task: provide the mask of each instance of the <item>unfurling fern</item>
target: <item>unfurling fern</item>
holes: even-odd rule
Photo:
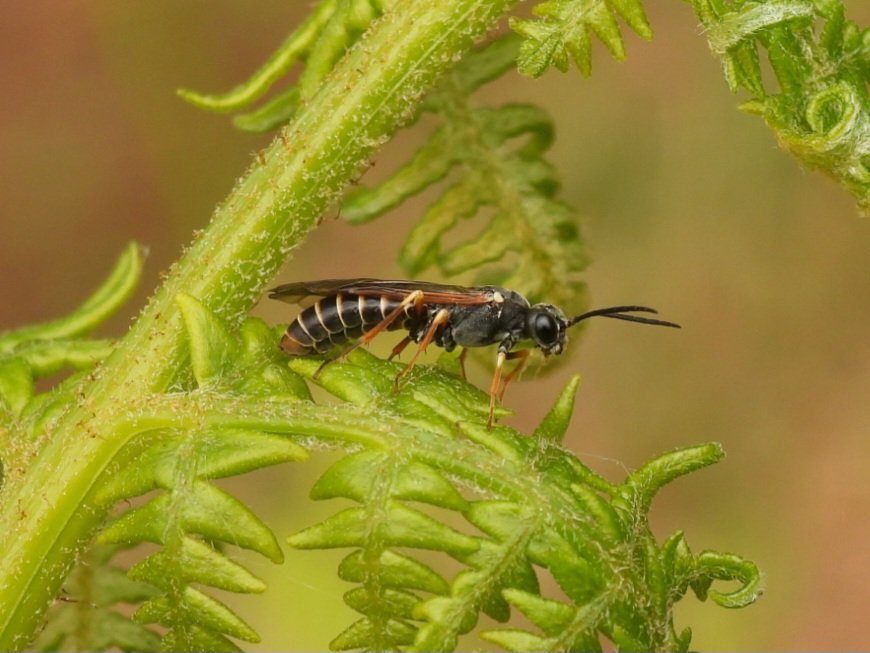
[[[784,147],[806,165],[826,172],[855,196],[862,211],[870,208],[870,98],[867,87],[870,76],[870,32],[847,19],[842,0],[686,0],[694,9],[714,54],[722,60],[725,76],[731,90],[746,89],[754,98],[740,105],[743,110],[762,116]],[[590,74],[590,30],[594,32],[620,61],[624,56],[624,48],[616,18],[618,14],[640,37],[652,37],[640,0],[551,0],[534,6],[535,20],[513,20],[510,25],[525,38],[518,63],[520,72],[537,77],[552,66],[565,71],[571,58],[584,75]],[[779,88],[773,91],[762,75],[759,49],[766,51],[769,63]]]
[[[711,48],[721,59],[731,91],[743,86],[755,97],[741,106],[743,110],[763,117],[782,145],[807,166],[824,171],[853,194],[862,210],[870,209],[870,98],[867,85],[870,80],[870,31],[846,19],[844,5],[838,0],[785,0],[762,2],[736,2],[729,6],[718,0],[690,0],[706,31]],[[757,49],[767,50],[768,61],[778,83],[778,92],[770,92],[765,86]]]

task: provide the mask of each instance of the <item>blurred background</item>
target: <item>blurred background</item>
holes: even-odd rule
[[[602,320],[590,323],[581,344],[575,337],[564,364],[547,374],[529,374],[506,394],[512,424],[527,432],[539,421],[570,374],[579,372],[583,379],[568,444],[585,462],[615,482],[660,451],[712,440],[724,443],[726,460],[669,486],[654,503],[651,520],[660,538],[682,528],[692,549],[731,550],[757,562],[766,575],[767,593],[754,607],[731,612],[689,597],[678,608],[678,627],[693,626],[695,650],[857,650],[870,648],[867,620],[870,603],[870,485],[866,477],[870,455],[870,221],[859,218],[852,198],[826,177],[800,168],[758,118],[741,114],[686,4],[648,2],[654,42],[627,35],[628,60],[618,64],[596,46],[591,79],[551,72],[538,82],[512,75],[487,89],[480,102],[534,101],[552,113],[558,138],[549,158],[561,172],[564,199],[577,208],[594,260],[586,275],[594,306],[643,302],[684,326],[679,333]],[[0,5],[0,329],[52,318],[72,308],[96,286],[126,242],[134,239],[150,248],[144,283],[125,313],[106,326],[104,334],[121,334],[166,270],[269,138],[239,134],[225,117],[198,112],[175,97],[177,87],[223,92],[244,79],[268,56],[306,11],[305,3],[153,0],[143,3],[92,0],[88,3],[35,0]],[[334,576],[341,553],[290,552],[282,567],[251,557],[247,564],[270,581],[269,600],[226,598],[265,637],[261,650],[317,650],[354,618],[339,596],[348,587]],[[383,220],[356,229],[328,219],[288,263],[279,281],[341,276],[401,276],[395,254],[423,204],[408,204]],[[301,498],[332,458],[324,453],[307,464],[264,471],[231,483],[231,489],[256,507],[281,538],[315,520],[320,508]],[[391,170],[424,135],[407,133],[378,160],[378,169]],[[261,304],[254,312],[273,324],[291,319],[287,306]],[[853,0],[846,7],[860,26],[870,23],[870,4]],[[477,363],[471,379],[485,388],[491,370]]]

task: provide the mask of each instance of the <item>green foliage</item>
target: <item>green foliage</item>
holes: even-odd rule
[[[488,396],[444,369],[419,366],[393,391],[398,366],[359,351],[322,369],[320,359],[285,359],[275,346],[279,332],[243,315],[281,262],[379,145],[402,125],[427,113],[438,122],[427,144],[382,183],[349,193],[341,211],[350,222],[366,222],[440,182],[444,188],[409,235],[400,260],[413,276],[436,266],[446,274],[471,273],[579,311],[585,251],[570,211],[556,199],[557,178],[545,158],[554,128],[538,108],[525,105],[482,107],[469,100],[475,91],[515,66],[534,76],[571,58],[588,74],[591,32],[620,59],[625,53],[617,19],[646,39],[651,33],[639,0],[551,0],[535,7],[536,21],[512,21],[516,31],[462,57],[512,3],[475,0],[433,3],[324,0],[249,82],[222,96],[181,95],[204,108],[231,112],[249,106],[301,60],[305,65],[298,82],[237,123],[260,131],[293,120],[221,206],[212,225],[175,268],[128,335],[118,343],[83,338],[130,294],[141,269],[140,251],[131,245],[102,289],[68,318],[0,336],[0,454],[4,471],[0,520],[0,648],[25,648],[79,552],[92,545],[65,584],[69,599],[54,607],[34,648],[236,650],[236,640],[256,641],[259,635],[211,592],[259,593],[266,584],[224,548],[240,547],[277,563],[284,558],[276,535],[254,512],[213,481],[307,456],[307,448],[330,446],[348,452],[313,486],[313,500],[346,499],[355,504],[287,538],[298,549],[350,548],[337,573],[354,586],[344,600],[362,616],[334,639],[333,648],[453,650],[484,614],[502,623],[519,612],[532,624],[527,631],[504,627],[480,635],[510,650],[600,650],[602,637],[624,650],[688,650],[692,632],[674,628],[673,607],[689,592],[725,607],[744,607],[758,598],[762,586],[756,565],[735,555],[706,551],[693,555],[680,531],[658,544],[646,517],[656,492],[669,481],[722,459],[718,443],[690,447],[660,455],[615,485],[596,474],[562,446],[579,380],[573,378],[531,438],[503,426],[487,430]],[[837,0],[748,2],[693,1],[733,86],[744,86],[759,97],[746,108],[761,112],[773,124],[824,136],[810,151],[825,151],[824,168],[837,156],[854,191],[867,193],[853,159],[866,162],[866,34],[846,20]],[[781,94],[766,95],[757,64],[757,43],[767,48]],[[116,549],[147,543],[147,554],[122,577],[112,556]],[[462,217],[483,223],[477,238],[458,245],[445,244]],[[36,394],[34,379],[69,367],[77,371],[50,391]],[[430,561],[436,556],[449,557],[460,571],[449,576]],[[336,399],[315,404],[306,378]],[[119,602],[138,606],[131,622],[115,609]],[[544,595],[548,577],[559,586],[559,596]],[[824,149],[832,134],[844,136],[839,148]],[[714,581],[737,582],[730,592],[713,587]],[[820,16],[826,23],[818,34],[811,23]]]
[[[4,378],[4,400],[0,408],[3,473],[0,506],[0,649],[26,648],[69,571],[107,516],[111,497],[102,486],[117,477],[128,493],[146,485],[157,493],[141,509],[120,515],[102,537],[126,542],[155,541],[164,547],[153,568],[177,569],[188,559],[209,555],[201,548],[192,551],[188,539],[208,544],[228,539],[276,558],[274,541],[243,508],[211,487],[211,478],[269,463],[277,444],[265,419],[271,413],[278,426],[329,432],[329,422],[321,412],[310,412],[303,383],[280,364],[273,364],[276,334],[256,323],[245,323],[237,347],[229,336],[243,324],[245,314],[291,249],[300,242],[370,154],[408,118],[408,108],[424,96],[455,59],[471,47],[509,6],[510,0],[454,0],[442,3],[400,3],[388,21],[375,21],[320,82],[316,92],[299,106],[294,123],[266,150],[218,208],[210,225],[173,267],[125,337],[97,367],[72,375],[52,391],[33,396],[27,385],[36,356],[19,357]],[[229,647],[227,636],[252,637],[248,628],[181,576],[137,614],[142,621],[163,623],[170,630],[169,648]],[[140,455],[170,458],[169,468],[156,463],[141,474],[125,471]],[[249,525],[243,537],[228,526],[207,521],[213,509]],[[239,430],[253,433],[258,459],[248,461],[238,447]],[[202,451],[229,451],[218,468],[210,467]],[[360,9],[363,4],[338,2],[335,12]],[[219,582],[199,569],[201,583]],[[231,575],[244,589],[243,574],[237,570]],[[148,526],[151,517],[169,531]],[[43,335],[68,335],[43,329]],[[202,417],[229,410],[203,422]],[[219,324],[206,316],[220,314]]]
[[[708,596],[721,605],[737,607],[752,603],[760,593],[760,577],[754,565],[738,557],[706,551],[694,557],[679,532],[658,546],[645,518],[652,497],[666,482],[721,459],[720,445],[710,444],[666,453],[630,475],[622,485],[612,486],[558,444],[570,418],[576,379],[571,382],[539,430],[548,437],[526,438],[503,426],[487,432],[481,423],[488,399],[453,376],[436,369],[416,369],[397,395],[381,394],[401,368],[356,351],[348,362],[327,366],[316,381],[334,395],[352,403],[356,415],[377,416],[381,426],[366,439],[366,448],[338,461],[316,483],[310,496],[316,500],[346,498],[358,503],[290,537],[287,542],[298,548],[352,548],[338,570],[342,578],[357,585],[344,596],[347,604],[363,616],[331,642],[334,650],[369,649],[454,650],[460,636],[474,628],[481,613],[505,622],[514,606],[542,630],[538,634],[507,629],[483,633],[483,637],[513,650],[600,650],[599,638],[604,635],[624,650],[687,650],[690,631],[676,634],[671,608],[690,588],[702,599]],[[413,555],[416,550],[440,551],[463,565],[450,582]],[[554,578],[569,601],[542,598],[537,574],[545,572]],[[727,594],[708,591],[713,580],[738,580],[741,587]],[[312,378],[319,362],[299,358],[290,364],[298,372]],[[453,512],[467,523],[449,519],[450,526],[443,524],[442,511]]]
[[[840,0],[790,0],[744,1],[727,4],[719,0],[689,0],[705,29],[712,51],[722,59],[726,78],[733,92],[742,87],[755,97],[742,105],[742,109],[762,116],[784,147],[810,168],[818,168],[836,180],[855,196],[862,211],[870,208],[870,100],[866,86],[870,78],[870,31],[845,18],[845,8]],[[769,64],[779,88],[774,93],[765,82],[758,52],[759,47],[766,51]]]
[[[535,5],[532,11],[538,17],[533,20],[510,19],[510,27],[524,38],[517,64],[521,73],[537,78],[552,66],[563,72],[567,71],[571,59],[585,77],[591,75],[591,34],[595,34],[607,47],[617,60],[625,59],[625,47],[617,19],[621,17],[636,34],[647,40],[652,39],[652,30],[646,17],[641,0],[549,0]]]
[[[210,111],[233,112],[250,106],[268,92],[273,84],[288,73],[301,59],[305,64],[297,82],[279,93],[257,110],[237,116],[233,121],[239,129],[255,132],[268,131],[289,121],[302,103],[309,100],[338,60],[365,30],[373,19],[381,14],[392,2],[388,0],[321,0],[308,18],[286,39],[269,59],[249,80],[226,93],[217,95],[207,95],[181,89],[178,94],[188,102]]]
[[[79,370],[89,368],[110,354],[113,343],[107,340],[93,340],[85,337],[106,319],[117,311],[133,292],[141,274],[143,251],[132,242],[119,258],[106,280],[86,301],[65,317],[36,326],[0,333],[0,407],[17,416],[32,397],[35,379],[54,374],[66,368]]]
[[[714,54],[722,60],[725,77],[732,91],[743,88],[754,97],[740,106],[743,110],[763,116],[783,147],[810,168],[817,168],[834,178],[855,196],[862,211],[870,208],[870,99],[866,90],[870,72],[870,32],[847,19],[843,0],[686,0],[694,9]],[[591,33],[596,34],[618,60],[624,59],[625,51],[617,20],[618,15],[640,36],[647,39],[653,36],[640,0],[549,0],[533,6],[534,20],[511,19],[511,27],[523,37],[518,64],[520,72],[537,78],[552,67],[566,72],[571,59],[585,77],[591,73]],[[763,74],[759,48],[765,52],[778,89],[774,90]]]
[[[137,604],[156,595],[154,589],[127,576],[126,571],[108,562],[116,551],[115,547],[95,546],[83,556],[82,562],[71,573],[65,584],[63,597],[51,610],[45,627],[39,634],[32,647],[36,651],[102,651],[116,648],[125,651],[142,651],[157,650],[160,646],[160,637],[155,632],[131,620],[115,609],[118,603]]]
[[[119,515],[98,535],[98,543],[70,575],[64,589],[66,599],[54,608],[33,647],[38,650],[155,650],[161,646],[171,650],[238,650],[226,635],[253,641],[259,638],[237,615],[193,585],[235,592],[263,592],[266,584],[220,550],[219,543],[227,543],[253,550],[278,563],[284,558],[275,536],[247,507],[208,481],[306,457],[305,450],[284,437],[248,429],[199,427],[193,420],[149,432],[147,443],[135,445],[134,464],[115,470],[94,496],[94,506],[109,508],[119,502],[157,491],[148,501]],[[112,344],[79,338],[113,312],[132,291],[141,270],[140,248],[129,246],[102,287],[71,315],[47,324],[4,334],[5,370],[21,370],[20,379],[6,373],[4,399],[20,417],[2,450],[4,469],[12,469],[34,451],[37,436],[47,430],[78,390],[83,378],[77,374],[47,394],[32,396],[33,378],[67,365],[85,369],[110,352]],[[242,327],[239,342],[226,326],[188,295],[177,298],[188,329],[193,375],[199,391],[309,399],[307,385],[288,369],[274,346],[275,333],[259,320],[248,320]],[[110,559],[119,548],[148,541],[162,546],[129,570],[129,578]],[[114,609],[118,603],[142,603],[132,622]],[[159,623],[167,629],[162,637],[141,624]]]
[[[157,490],[155,497],[119,515],[98,536],[99,543],[129,546],[148,541],[162,547],[129,570],[130,577],[160,590],[142,605],[133,617],[138,623],[159,623],[167,629],[162,646],[170,650],[237,650],[227,636],[258,642],[258,635],[226,606],[197,587],[209,587],[241,593],[263,592],[266,586],[258,577],[225,555],[217,543],[225,543],[252,550],[279,564],[284,558],[274,534],[249,508],[210,482],[215,479],[244,473],[270,465],[305,459],[305,450],[283,437],[255,430],[207,427],[192,420],[185,428],[160,429],[152,438],[153,442],[137,454],[135,463],[114,474],[98,491],[95,502],[106,507]],[[242,328],[243,342],[237,342],[227,327],[191,296],[182,295],[177,298],[188,331],[193,371],[199,393],[244,393],[254,396],[277,395],[307,399],[307,388],[276,359],[273,344],[275,335],[259,320],[249,320]]]
[[[519,37],[507,36],[469,54],[425,100],[415,120],[425,113],[432,114],[442,123],[411,160],[383,182],[371,188],[357,187],[342,203],[341,216],[355,225],[371,221],[442,180],[447,184],[414,227],[399,256],[404,272],[413,277],[436,265],[444,274],[454,276],[494,263],[477,274],[477,281],[514,288],[534,301],[548,300],[579,313],[585,306],[585,286],[577,277],[589,261],[571,208],[556,199],[559,184],[552,166],[543,158],[554,139],[553,125],[543,111],[531,105],[511,104],[495,108],[475,106],[468,98],[486,83],[496,79],[515,66],[520,44]],[[465,242],[447,247],[444,242],[462,221],[476,218],[484,226]],[[290,119],[269,105],[257,114],[257,124],[268,130]],[[301,80],[286,93],[305,94]],[[260,77],[256,74],[244,88],[254,86]],[[245,124],[252,125],[253,116],[247,116]]]
[[[553,127],[547,116],[535,106],[512,104],[494,108],[476,106],[467,98],[484,84],[500,76],[515,64],[519,40],[508,36],[468,55],[423,105],[423,111],[433,113],[441,124],[411,160],[375,187],[354,189],[345,199],[340,215],[351,223],[363,223],[381,215],[438,182],[445,181],[443,188],[414,226],[400,254],[400,264],[412,278],[435,265],[446,275],[454,276],[489,265],[477,273],[477,280],[516,289],[533,301],[550,301],[578,313],[583,308],[584,286],[577,277],[588,261],[573,211],[555,198],[559,185],[551,165],[542,157],[553,141]],[[444,242],[463,220],[475,219],[485,225],[465,241],[448,247]]]
[[[664,454],[630,475],[622,485],[611,485],[562,447],[579,379],[572,379],[531,439],[503,426],[487,431],[488,396],[451,373],[432,367],[415,367],[395,394],[392,384],[401,367],[356,349],[348,361],[329,364],[315,380],[340,402],[316,406],[302,377],[313,380],[322,362],[309,358],[286,360],[275,346],[278,334],[257,319],[248,319],[235,335],[230,325],[187,294],[175,298],[185,325],[193,381],[187,392],[144,394],[127,406],[115,429],[138,433],[95,489],[89,504],[98,512],[125,505],[99,532],[96,545],[66,582],[67,600],[53,609],[34,649],[139,650],[238,650],[234,640],[259,641],[257,633],[207,589],[258,594],[265,583],[222,549],[227,545],[245,548],[280,563],[284,558],[275,535],[249,508],[213,484],[213,480],[307,457],[302,445],[336,445],[351,451],[321,477],[310,492],[313,500],[348,499],[357,503],[287,539],[297,548],[352,548],[338,569],[340,577],[355,584],[344,600],[363,616],[332,640],[333,649],[453,650],[484,614],[505,623],[514,607],[541,631],[498,629],[480,635],[511,650],[598,650],[603,635],[625,650],[687,650],[691,633],[674,631],[672,608],[689,590],[727,607],[742,607],[758,598],[761,577],[753,564],[736,556],[706,551],[694,557],[679,532],[658,546],[645,516],[655,492],[667,482],[723,457],[715,443]],[[146,542],[158,547],[123,575],[111,559],[118,547],[128,548]],[[460,563],[462,569],[449,579],[415,555],[420,550],[440,552]],[[539,574],[552,575],[566,596],[561,599],[542,597]],[[710,588],[714,580],[738,580],[741,587],[726,594]],[[138,605],[131,624],[117,610],[118,602]],[[27,405],[24,415],[47,414]],[[52,406],[38,397],[30,404]],[[161,635],[147,625],[160,624]]]

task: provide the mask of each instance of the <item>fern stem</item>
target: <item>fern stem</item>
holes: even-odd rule
[[[375,148],[411,115],[418,100],[442,73],[513,4],[514,0],[439,0],[425,3],[408,0],[397,2],[342,61],[285,131],[266,149],[215,214],[211,224],[170,271],[168,278],[118,347],[95,374],[27,470],[8,470],[0,500],[0,650],[15,650],[27,646],[45,610],[58,591],[81,546],[88,540],[104,515],[87,500],[99,478],[135,433],[115,427],[131,402],[145,393],[185,387],[187,354],[182,335],[182,321],[174,299],[181,292],[192,295],[233,324],[238,322],[293,248],[298,245]]]

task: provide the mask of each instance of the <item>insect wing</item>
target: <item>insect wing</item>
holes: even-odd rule
[[[318,297],[324,297],[334,295],[340,292],[348,292],[347,288],[355,284],[377,282],[375,279],[355,278],[357,279],[334,279],[289,283],[270,289],[269,297],[283,302],[305,306],[313,304]]]
[[[367,280],[367,282],[358,284],[346,290],[351,293],[366,296],[384,296],[394,299],[403,299],[415,291],[422,291],[424,303],[447,304],[485,304],[492,300],[491,294],[484,289],[454,285],[450,285],[408,280]]]
[[[403,299],[415,291],[423,291],[423,303],[450,304],[462,304],[471,305],[488,303],[492,298],[490,293],[483,289],[408,280],[383,280],[364,278],[355,279],[337,279],[292,283],[279,286],[271,290],[269,295],[272,299],[303,305],[314,303],[310,298],[335,295],[339,292],[362,296],[386,297],[393,299]]]

